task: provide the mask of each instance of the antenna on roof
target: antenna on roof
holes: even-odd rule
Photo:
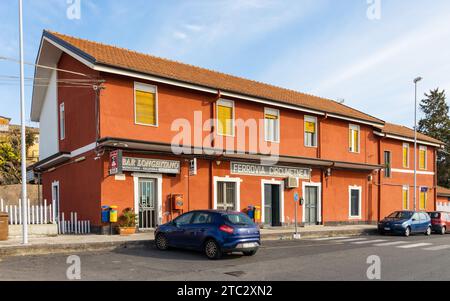
[[[341,104],[344,104],[345,103],[345,99],[344,98],[341,98],[337,99],[337,102]]]

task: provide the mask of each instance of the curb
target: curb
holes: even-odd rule
[[[150,239],[148,240],[135,240],[115,242],[76,243],[70,244],[45,244],[26,246],[12,246],[0,247],[0,258],[5,257],[30,256],[38,255],[61,254],[67,253],[88,252],[110,251],[146,247],[152,247],[154,240]],[[343,236],[371,235],[376,233],[376,229],[364,229],[360,230],[321,231],[317,231],[300,233],[302,238],[321,238]],[[262,234],[261,237],[262,241],[293,240],[293,232],[286,232],[284,233],[270,233]]]

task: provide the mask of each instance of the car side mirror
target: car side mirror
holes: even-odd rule
[[[417,221],[414,217],[412,220],[413,222]]]

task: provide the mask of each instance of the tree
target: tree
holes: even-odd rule
[[[10,132],[5,142],[0,143],[0,185],[6,185],[21,184],[21,134],[20,129],[13,128]],[[34,143],[35,137],[35,133],[27,128],[26,134],[26,138],[27,154],[28,152],[28,148]]]
[[[426,116],[420,120],[418,127],[418,131],[433,138],[437,139],[445,143],[445,149],[442,151],[438,151],[438,156],[437,160],[438,168],[438,185],[450,188],[450,128],[449,107],[446,102],[445,90],[440,91],[439,88],[430,91],[429,94],[425,94],[426,98],[421,101],[420,108]]]

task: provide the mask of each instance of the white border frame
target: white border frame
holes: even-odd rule
[[[353,124],[349,124],[349,130],[354,130],[358,131],[358,152],[351,150],[351,146],[348,147],[348,149],[350,153],[359,154],[361,153],[361,128],[359,125]],[[352,143],[352,147],[354,142],[354,137],[353,134],[351,138]]]
[[[55,219],[57,219],[58,220],[61,214],[59,213],[61,212],[60,203],[61,196],[60,191],[60,182],[58,181],[53,181],[51,185],[51,192],[52,200],[52,204],[53,206],[53,201],[57,202],[58,211],[57,212],[55,208],[53,209],[56,214]],[[55,200],[54,190],[55,186],[57,188],[58,198],[58,200]]]
[[[139,215],[139,179],[155,179],[157,183],[156,182],[157,190],[157,204],[156,208],[157,212],[157,221],[156,225],[161,225],[162,223],[162,184],[163,178],[162,174],[151,174],[137,173],[133,173],[132,176],[133,176],[134,186],[134,207],[135,213]]]
[[[145,126],[150,127],[159,127],[159,113],[158,115],[159,108],[158,93],[158,89],[156,85],[154,85],[138,82],[134,82],[134,86],[133,90],[134,100],[133,99],[134,107],[134,121],[135,125]],[[154,125],[142,123],[137,122],[136,117],[137,117],[136,106],[136,92],[137,90],[150,93],[154,93],[155,95],[155,112],[156,124]]]
[[[302,185],[302,196],[304,199],[305,190],[306,192],[306,187],[316,187],[318,188],[318,192],[317,213],[317,219],[318,223],[322,223],[322,184],[318,182],[303,182]],[[303,205],[302,208],[302,223],[305,223],[305,205]]]
[[[304,133],[303,137],[304,141],[304,146],[308,148],[318,148],[318,118],[314,116],[305,115],[304,118],[304,129],[303,133]],[[306,122],[314,122],[315,124],[315,142],[314,140],[315,146],[310,146],[306,145],[306,138],[305,140],[306,132]]]
[[[409,210],[410,206],[410,189],[409,185],[403,185],[402,188],[402,206],[403,210]],[[403,198],[403,192],[406,191],[407,191],[407,208],[404,207]]]
[[[280,221],[283,225],[285,222],[284,194],[285,186],[285,182],[283,181],[273,179],[269,180],[264,179],[262,180],[261,181],[261,223],[265,225],[265,186],[266,184],[273,185],[277,185],[279,186],[280,198]]]
[[[348,206],[349,204],[348,210],[349,208],[348,217],[349,215],[349,220],[361,220],[362,218],[362,186],[349,186],[349,191],[348,189],[349,195],[349,199]],[[359,192],[359,215],[357,216],[352,216],[351,213],[351,194],[352,190],[358,190]]]
[[[240,178],[222,177],[214,177],[213,182],[214,182],[213,203],[213,208],[211,209],[217,209],[217,183],[219,182],[223,182],[236,183],[236,211],[241,211],[240,204],[240,188],[241,180]]]
[[[265,142],[275,143],[279,144],[281,139],[280,134],[281,136],[281,115],[280,110],[272,108],[266,107],[264,109],[264,138]],[[278,117],[277,122],[278,120],[277,131],[276,135],[278,139],[274,140],[271,140],[267,138],[266,124],[266,120],[265,116],[268,114],[274,115],[276,114]],[[275,114],[271,114],[270,112],[276,113]]]
[[[216,101],[216,133],[218,136],[227,137],[235,137],[235,103],[233,100],[223,99],[222,98]],[[219,105],[220,105],[233,108],[232,109],[232,135],[230,135],[219,133],[219,124],[218,109]]]

